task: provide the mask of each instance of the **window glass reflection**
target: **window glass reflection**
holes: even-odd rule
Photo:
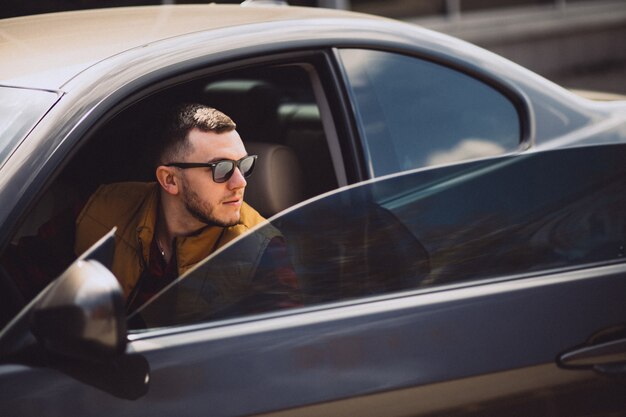
[[[435,165],[496,155],[517,149],[519,145],[521,132],[517,111],[511,102],[501,93],[480,81],[444,66],[412,57],[381,51],[347,49],[340,52],[356,107],[362,133],[367,143],[374,175],[378,176],[424,166]]]
[[[469,162],[394,176],[340,190],[286,212],[213,256],[181,279],[140,312],[139,316],[147,327],[186,324],[379,295],[402,291],[491,278],[518,277],[547,270],[557,270],[602,262],[622,262],[626,252],[626,182],[626,146],[615,145],[550,151]],[[286,272],[269,270],[249,257],[250,250],[269,229],[280,232],[282,239],[276,249],[288,257],[297,285],[283,288],[267,287],[268,275]]]

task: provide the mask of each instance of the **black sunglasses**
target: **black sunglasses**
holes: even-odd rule
[[[255,166],[257,155],[249,155],[236,161],[227,159],[211,162],[204,163],[186,162],[175,162],[164,164],[164,166],[170,166],[177,167],[182,169],[203,167],[212,169],[212,177],[214,182],[219,183],[223,183],[229,180],[234,172],[236,166],[238,168],[245,179],[251,175]]]

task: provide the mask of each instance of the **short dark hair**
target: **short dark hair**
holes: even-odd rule
[[[187,139],[190,131],[194,129],[198,129],[204,132],[215,132],[217,133],[228,132],[236,129],[236,124],[232,119],[223,113],[216,109],[202,104],[194,103],[186,103],[175,107],[165,118],[165,125],[161,137],[161,141],[157,163],[162,164],[171,162],[175,159],[180,158],[190,151],[190,144]]]

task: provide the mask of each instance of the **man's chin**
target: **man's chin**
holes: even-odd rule
[[[241,224],[241,217],[242,216],[238,215],[235,217],[231,216],[230,218],[216,218],[212,219],[214,224],[223,227],[230,227],[235,226],[239,224]]]
[[[224,222],[216,223],[216,225],[223,227],[232,227],[241,224],[240,220],[236,220],[238,221],[230,222]]]
[[[229,227],[235,226],[241,223],[241,219],[240,212],[233,216],[233,213],[227,216],[206,215],[197,211],[188,209],[189,211],[198,221],[208,226]]]

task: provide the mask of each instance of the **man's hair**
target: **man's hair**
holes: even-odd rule
[[[232,119],[217,109],[200,104],[194,103],[187,103],[175,107],[165,118],[165,125],[161,137],[161,142],[157,159],[157,164],[162,164],[172,162],[176,159],[184,156],[187,152],[191,151],[191,145],[188,139],[189,132],[194,129],[198,129],[204,132],[215,132],[217,133],[228,132],[236,129],[236,125]]]

